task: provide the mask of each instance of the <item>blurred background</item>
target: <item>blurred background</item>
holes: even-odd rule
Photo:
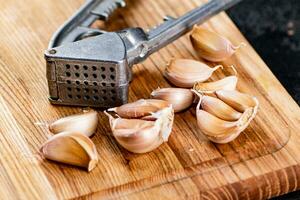
[[[242,2],[227,12],[246,37],[270,68],[275,75],[300,106],[300,0],[243,0]]]
[[[266,63],[275,75],[299,105],[300,105],[300,0],[242,0],[244,1],[227,12],[229,15]],[[293,200],[300,199],[300,191],[272,199],[275,200]]]

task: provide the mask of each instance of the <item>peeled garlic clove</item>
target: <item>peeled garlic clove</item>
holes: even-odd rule
[[[214,93],[215,91],[222,90],[235,90],[237,85],[238,78],[235,76],[229,76],[227,77],[217,81],[204,83],[198,82],[194,85],[194,90],[195,90],[200,93]]]
[[[243,113],[238,112],[228,105],[219,99],[213,97],[207,96],[203,96],[202,98],[201,105],[201,109],[221,119],[228,121],[236,121],[241,118],[242,114]]]
[[[89,112],[81,114],[73,115],[63,118],[60,119],[54,122],[49,125],[49,129],[52,133],[56,134],[62,132],[68,131],[73,132],[78,132],[83,134],[89,137],[93,134],[94,134],[97,128],[98,120],[98,115],[96,111],[89,111]]]
[[[50,160],[63,163],[81,167],[86,168],[89,172],[95,167],[98,161],[98,155],[94,143],[86,136],[81,133],[75,132],[63,132],[53,136],[43,145],[40,150],[44,157]]]
[[[156,99],[159,99],[167,101],[170,104],[172,104],[172,108],[173,106],[175,112],[179,112],[186,109],[192,105],[194,98],[194,94],[189,89],[177,88],[164,88],[160,89],[161,88],[154,90],[151,94],[152,97]]]
[[[205,64],[201,62],[187,59],[173,59],[168,65],[165,70],[164,75],[170,82],[178,87],[188,88],[192,88],[195,83],[198,82],[202,82],[207,80],[212,76],[213,72],[220,68],[224,68],[220,65],[216,66],[212,68]]]
[[[169,136],[171,132],[173,123],[174,116],[174,112],[171,106],[152,114],[153,121],[150,121],[138,119],[129,119],[115,118],[105,112],[105,113],[109,118],[111,128],[114,136],[119,144],[126,149],[134,153],[144,153],[152,151],[158,147],[164,142],[168,141]]]
[[[200,57],[201,57],[209,61],[215,62],[219,62],[223,61],[232,56],[241,45],[245,45],[243,43],[239,46],[235,47],[228,39],[214,32],[208,30],[208,29],[200,27],[201,26],[194,26],[194,27],[190,36],[191,41],[194,48]]]
[[[167,107],[169,106],[169,103],[165,101],[156,99],[142,99],[135,102],[126,104],[125,104],[119,107],[108,109],[108,111],[113,111],[117,113],[120,117],[125,118],[140,118],[146,116],[151,115],[151,113],[157,112],[157,111]]]
[[[215,92],[218,98],[236,110],[240,112],[244,112],[247,108],[252,107],[258,107],[258,100],[254,97],[250,95],[238,92],[238,91],[221,90]]]

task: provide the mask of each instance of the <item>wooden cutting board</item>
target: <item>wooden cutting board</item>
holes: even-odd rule
[[[209,142],[198,129],[196,124],[194,108],[176,115],[174,127],[169,142],[150,153],[140,155],[130,153],[119,146],[111,135],[107,118],[99,111],[99,127],[92,139],[96,144],[100,159],[98,166],[90,173],[77,168],[46,161],[38,154],[39,147],[51,136],[47,130],[46,123],[58,118],[75,113],[81,112],[83,108],[53,106],[49,104],[43,53],[52,34],[84,1],[80,0],[9,0],[0,0],[0,115],[0,199],[62,199],[82,197],[84,199],[112,198],[129,199],[181,199],[185,198],[222,199],[264,199],[300,189],[300,109],[225,13],[220,14],[207,22],[205,26],[227,37],[236,45],[243,41],[248,44],[230,59],[222,64],[226,66],[235,65],[239,74],[238,90],[256,95],[260,102],[260,108],[256,118],[240,137],[228,144],[219,145]],[[205,0],[128,0],[128,6],[115,14],[107,25],[107,30],[116,30],[130,26],[139,26],[149,28],[162,22],[162,18],[167,14],[171,16],[179,16],[197,6],[203,4]],[[149,97],[150,92],[158,87],[169,87],[162,74],[166,63],[173,57],[198,59],[186,35],[152,56],[143,63],[133,67],[134,77],[130,89],[130,101]],[[212,81],[231,73],[229,69],[214,75]]]

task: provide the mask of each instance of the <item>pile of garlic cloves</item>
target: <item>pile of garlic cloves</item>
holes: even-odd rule
[[[235,74],[216,81],[208,81],[217,70],[223,70],[226,68],[221,65],[215,65],[211,67],[204,62],[187,59],[172,59],[167,66],[164,73],[165,79],[178,88],[158,88],[151,93],[151,99],[143,99],[114,108],[109,109],[104,112],[108,117],[112,133],[117,142],[124,148],[133,153],[146,153],[154,150],[167,141],[171,133],[174,119],[174,114],[189,109],[193,103],[197,103],[196,112],[197,123],[200,131],[211,141],[217,143],[226,143],[230,142],[239,136],[248,126],[255,116],[257,112],[259,104],[256,97],[236,91],[238,80],[237,73],[234,67],[230,66]],[[96,131],[98,122],[98,115],[96,111],[91,110],[82,114],[74,115],[57,120],[49,125],[49,131],[55,135],[42,145],[40,152],[47,159],[58,162],[85,168],[88,172],[95,168],[99,159],[95,145],[89,137],[93,135]],[[194,48],[200,57],[208,61],[215,62],[223,61],[232,56],[243,44],[235,46],[226,38],[199,26],[195,26],[190,36],[191,41]]]
[[[216,143],[228,143],[238,137],[240,133],[246,129],[257,113],[259,103],[256,97],[236,91],[238,81],[237,72],[233,65],[229,67],[234,71],[234,75],[228,76],[216,81],[208,81],[213,75],[215,71],[224,69],[223,65],[216,65],[212,68],[202,61],[198,61],[187,59],[172,59],[165,69],[164,75],[167,80],[178,88],[160,88],[152,92],[151,97],[157,99],[161,99],[166,101],[173,105],[175,112],[179,112],[188,108],[199,98],[196,110],[197,123],[200,131],[210,140]],[[200,57],[208,61],[216,62],[223,61],[233,55],[240,46],[236,47],[226,38],[199,26],[195,26],[190,36],[190,38],[194,48]]]
[[[169,137],[172,130],[173,123],[174,117],[174,111],[171,105],[167,102],[163,100],[149,99],[142,99],[135,102],[124,105],[116,108],[109,109],[105,113],[109,118],[110,125],[113,135],[119,144],[124,148],[131,152],[136,153],[144,153],[149,152],[159,147],[162,143],[167,142]],[[109,112],[113,112],[113,114],[107,113]],[[116,118],[112,115],[116,115]]]
[[[98,156],[95,144],[92,141],[89,137],[94,134],[97,128],[98,120],[98,115],[96,111],[91,110],[82,114],[72,115],[55,121],[49,125],[49,131],[55,134],[49,140],[44,143],[40,149],[41,154],[46,158],[50,160],[62,163],[76,166],[84,168],[88,171],[94,169],[97,164],[98,160]]]
[[[216,143],[226,143],[230,142],[239,136],[240,133],[245,130],[255,116],[257,112],[258,106],[258,102],[256,98],[247,94],[241,93],[237,91],[233,90],[232,91],[226,90],[220,90],[215,92],[216,97],[202,95],[196,92],[199,97],[199,101],[196,109],[197,123],[200,130],[208,139]]]

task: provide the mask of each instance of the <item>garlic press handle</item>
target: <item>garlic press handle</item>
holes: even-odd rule
[[[96,20],[107,20],[112,13],[118,8],[126,5],[124,0],[87,0],[83,6],[66,22],[61,26],[53,36],[50,42],[48,47],[49,49],[63,45],[67,43],[71,43],[82,39],[87,37],[99,35],[105,33],[105,31],[97,29],[89,28]]]

